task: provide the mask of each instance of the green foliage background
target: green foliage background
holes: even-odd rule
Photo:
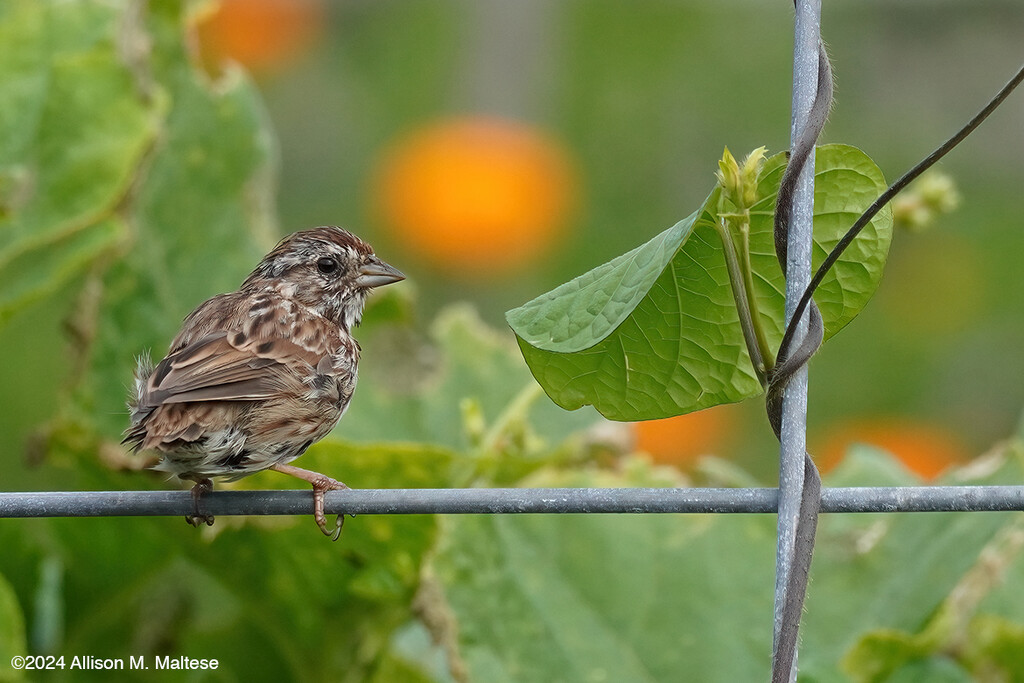
[[[350,520],[340,543],[328,544],[308,519],[222,519],[200,533],[174,518],[0,520],[0,680],[78,680],[73,671],[33,676],[7,666],[15,653],[116,657],[163,654],[218,658],[222,666],[206,680],[487,681],[573,681],[748,680],[764,677],[769,660],[774,522],[770,516],[368,517]],[[122,403],[134,355],[149,347],[159,353],[189,308],[213,293],[233,288],[277,236],[275,140],[261,96],[247,76],[235,68],[212,80],[198,70],[183,42],[191,4],[166,0],[137,4],[82,0],[61,3],[14,0],[0,4],[0,348],[4,359],[0,426],[5,490],[160,489],[169,485],[115,445],[126,419]],[[563,412],[541,396],[512,340],[465,306],[437,308],[396,288],[367,311],[365,369],[357,398],[336,435],[312,449],[302,462],[362,487],[685,485],[676,471],[658,469],[601,438],[593,411]],[[1023,531],[1017,514],[830,516],[822,521],[803,634],[802,680],[968,680],[1024,677]],[[636,13],[610,2],[588,8],[574,5],[568,62],[577,84],[564,89],[566,121],[574,121],[584,157],[644,158],[661,140],[596,135],[606,127],[641,125],[652,93],[665,89],[713,99],[712,84],[680,89],[670,68],[681,13],[695,43],[742,26],[684,7],[648,5]],[[395,10],[355,9],[347,50],[367,85],[352,91],[366,125],[390,125],[436,108],[450,56],[452,4],[416,3]],[[882,453],[858,451],[827,484],[909,484],[914,480]],[[954,482],[1019,483],[1024,453],[1018,438],[949,478]],[[596,223],[634,224],[620,199],[651,178],[595,162],[612,195],[595,198]],[[585,84],[610,74],[621,109],[601,108]],[[658,109],[659,133],[697,116],[678,103]],[[436,55],[405,87],[391,78],[424,52]],[[321,223],[313,204],[283,208],[291,220]],[[256,488],[291,486],[274,475],[256,475],[238,485]],[[636,244],[633,227],[605,245],[613,256]],[[593,265],[593,253],[559,265],[563,277]],[[747,476],[722,465],[717,484],[747,483]],[[610,25],[628,49],[604,51]],[[539,274],[514,301],[545,289]],[[740,126],[749,115],[725,110],[726,122]],[[649,72],[649,83],[630,78],[633,67]],[[378,49],[404,39],[408,52]],[[355,164],[330,182],[353,180]],[[767,113],[786,104],[766,99]],[[670,223],[652,214],[651,227]]]

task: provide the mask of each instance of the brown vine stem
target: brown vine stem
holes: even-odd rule
[[[978,127],[1024,80],[1024,64],[1016,73],[990,101],[987,105],[956,133],[925,158],[888,187],[858,219],[823,261],[815,273],[794,310],[792,321],[799,320],[808,306],[815,291],[829,271],[864,228],[884,206],[909,184],[958,145]],[[778,354],[780,358],[789,355],[795,333],[795,326],[792,322],[787,326]]]

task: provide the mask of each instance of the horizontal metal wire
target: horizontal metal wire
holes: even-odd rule
[[[480,488],[476,489],[357,489],[326,492],[325,509],[330,514],[505,514],[528,513],[773,513],[777,511],[778,488]],[[824,489],[822,497],[822,513],[880,512],[1024,511],[1024,486],[937,486],[933,487],[856,487]],[[138,516],[183,516],[194,512],[192,495],[187,491],[88,491],[80,492],[0,492],[0,518]],[[312,512],[312,490],[213,491],[201,497],[202,512],[214,515],[304,515]]]

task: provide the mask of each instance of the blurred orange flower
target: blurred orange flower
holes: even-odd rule
[[[702,455],[722,455],[731,430],[736,426],[732,405],[722,405],[675,417],[634,423],[637,450],[648,453],[655,462],[685,468],[690,467]]]
[[[564,232],[576,199],[577,181],[575,170],[561,144],[526,124],[494,118],[472,117],[446,120],[426,126],[399,140],[383,157],[375,179],[375,204],[395,243],[437,269],[459,277],[479,278],[505,274],[525,265],[547,252]]]
[[[238,61],[254,72],[265,72],[294,58],[313,45],[322,33],[325,17],[325,0],[219,0],[210,11],[198,17],[197,28],[201,54],[205,63],[215,68],[226,59]]]
[[[829,430],[813,452],[823,472],[828,472],[840,463],[851,446],[857,443],[870,445],[890,453],[896,457],[909,469],[925,480],[934,480],[949,467],[966,462],[969,458],[968,452],[953,433],[937,425],[900,418],[880,418],[853,421],[840,424]]]

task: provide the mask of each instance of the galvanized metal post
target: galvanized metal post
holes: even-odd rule
[[[774,637],[778,640],[782,624],[782,612],[793,564],[797,524],[804,483],[804,460],[806,449],[807,371],[805,366],[795,374],[785,390],[782,414],[780,461],[777,562]],[[807,0],[796,2],[791,133],[791,141],[795,142],[806,122],[817,92],[821,0]],[[812,231],[814,186],[814,159],[813,154],[799,174],[793,197],[793,207],[789,227],[787,262],[786,317],[788,322],[811,276]],[[797,339],[806,333],[806,314],[799,324]],[[795,655],[789,680],[796,680],[797,662]]]

